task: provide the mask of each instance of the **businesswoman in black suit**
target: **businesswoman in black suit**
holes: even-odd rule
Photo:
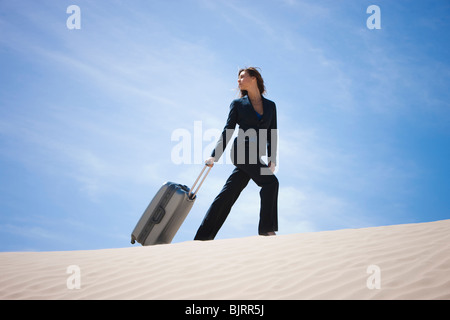
[[[223,131],[211,155],[204,163],[212,167],[220,158],[235,129],[237,123],[239,127],[239,131],[231,150],[233,164],[235,168],[218,195],[210,206],[194,239],[199,240],[213,240],[223,224],[236,200],[251,178],[261,188],[260,193],[261,203],[258,233],[265,236],[274,235],[278,229],[277,212],[278,190],[278,180],[274,174],[276,164],[277,144],[277,128],[276,107],[275,103],[263,97],[265,90],[264,82],[259,71],[252,67],[239,70],[238,77],[238,84],[242,98],[232,101],[227,121]],[[266,154],[267,147],[268,165],[261,160],[261,156]]]

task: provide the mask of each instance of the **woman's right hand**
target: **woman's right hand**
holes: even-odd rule
[[[215,160],[214,156],[209,158],[205,160],[205,165],[207,165],[209,167],[213,167]]]

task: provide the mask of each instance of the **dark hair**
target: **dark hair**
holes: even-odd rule
[[[248,73],[251,77],[255,77],[257,80],[257,85],[261,95],[265,94],[266,90],[264,83],[264,81],[258,69],[260,68],[251,67],[247,67],[249,68],[243,68],[239,70],[238,75],[238,76],[244,71]],[[241,97],[243,97],[248,94],[247,90],[240,90]]]

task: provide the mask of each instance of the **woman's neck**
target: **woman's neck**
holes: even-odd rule
[[[248,95],[249,99],[253,102],[258,102],[262,100],[261,94],[260,93],[258,89],[254,90],[248,90]]]

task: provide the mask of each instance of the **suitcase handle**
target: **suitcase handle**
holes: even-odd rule
[[[199,175],[190,189],[188,195],[189,199],[194,199],[196,194],[200,188],[204,181],[206,177],[209,173],[212,167],[205,165]],[[197,183],[200,179],[205,171],[205,170],[208,166],[208,169],[200,182],[200,183],[195,191],[196,192],[192,192]]]

